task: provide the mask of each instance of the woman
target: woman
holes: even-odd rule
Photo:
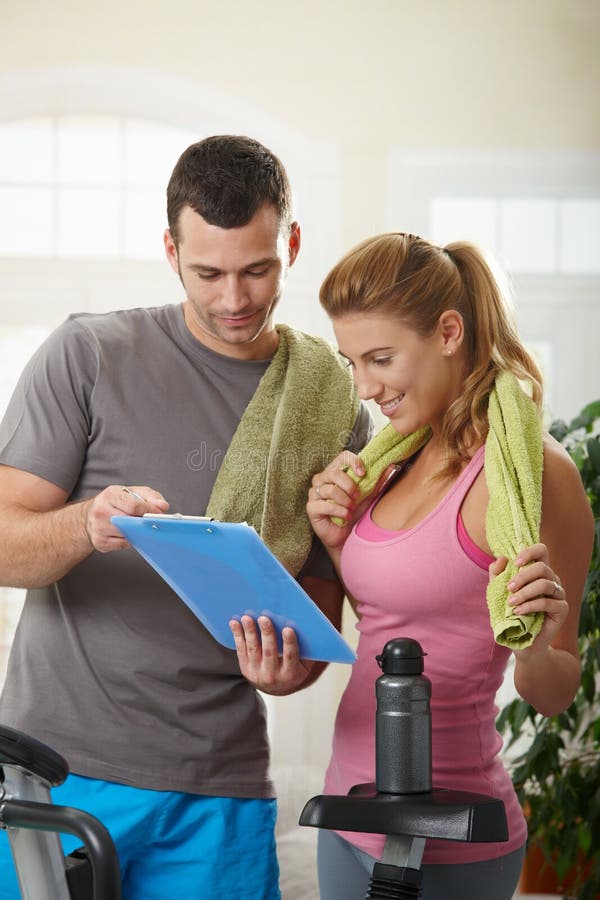
[[[464,241],[442,248],[413,235],[393,233],[371,238],[349,252],[328,275],[320,291],[321,303],[330,316],[341,354],[349,361],[361,399],[375,401],[398,433],[407,435],[429,425],[432,434],[423,447],[399,466],[380,493],[359,504],[359,489],[345,467],[364,474],[359,458],[345,452],[314,478],[307,507],[313,527],[337,566],[358,617],[358,657],[338,712],[325,793],[345,794],[353,784],[374,781],[375,657],[391,637],[406,636],[418,640],[426,652],[425,673],[432,683],[433,786],[495,795],[504,801],[509,828],[509,841],[498,845],[427,841],[422,867],[424,900],[510,900],[518,882],[527,830],[509,776],[499,759],[501,740],[495,729],[494,699],[511,652],[494,642],[486,600],[487,580],[505,570],[506,558],[494,559],[487,541],[485,519],[489,496],[483,464],[488,424],[488,399],[497,375],[507,370],[526,383],[539,410],[542,397],[540,373],[517,336],[505,298],[478,249]],[[517,614],[544,613],[542,628],[530,647],[514,651],[516,691],[544,715],[554,715],[569,707],[580,680],[577,634],[580,603],[593,541],[593,518],[576,468],[559,443],[544,434],[540,543],[522,548],[515,561],[519,568],[509,585],[510,603]],[[364,900],[374,862],[382,856],[383,836],[319,832],[319,875],[322,900]]]
[[[432,434],[422,448],[400,464],[383,489],[362,502],[348,464],[358,477],[365,472],[358,457],[346,452],[313,478],[307,508],[314,529],[337,566],[358,617],[358,656],[338,712],[325,792],[344,795],[355,784],[374,781],[376,656],[390,638],[405,636],[417,640],[426,652],[425,673],[431,681],[433,786],[493,795],[504,800],[510,839],[501,845],[427,841],[423,858],[423,900],[510,900],[518,881],[527,830],[510,779],[499,758],[501,740],[495,729],[495,695],[512,652],[494,641],[486,599],[487,582],[503,573],[508,560],[491,555],[485,523],[490,494],[483,467],[488,425],[488,401],[499,375],[510,372],[527,386],[539,411],[542,399],[540,372],[518,338],[505,297],[477,248],[461,241],[442,248],[411,234],[387,234],[364,241],[336,265],[323,284],[319,299],[331,318],[340,351],[351,367],[361,398],[375,401],[397,432],[407,436],[428,425]],[[514,651],[516,691],[544,715],[554,715],[569,707],[580,681],[577,635],[581,599],[593,543],[594,520],[577,471],[563,447],[544,434],[540,541],[520,548],[514,561],[519,568],[508,584],[509,602],[516,614],[542,613],[542,627],[530,646]],[[283,654],[279,657],[270,619],[245,617],[231,624],[242,671],[257,687],[269,693],[288,694],[306,682],[310,664],[299,659],[293,630],[283,629]],[[322,900],[364,900],[372,868],[383,850],[383,836],[319,831],[319,880]]]

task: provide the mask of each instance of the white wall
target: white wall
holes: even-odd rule
[[[387,149],[394,144],[411,148],[598,148],[600,133],[597,108],[600,62],[597,54],[600,8],[595,0],[415,0],[306,0],[298,7],[267,0],[175,0],[169,5],[152,0],[107,0],[103,4],[66,0],[45,4],[32,0],[11,4],[3,0],[1,11],[3,45],[0,74],[18,72],[25,81],[32,67],[98,65],[145,70],[148,74],[146,108],[161,103],[161,82],[173,79],[195,84],[199,101],[210,95],[228,105],[233,98],[239,111],[253,110],[254,126],[246,120],[249,130],[261,132],[265,117],[313,142],[333,143],[342,150],[343,246],[381,228],[384,214]],[[171,103],[173,115],[190,118],[197,109],[185,94],[181,104]],[[69,98],[69,91],[58,89],[54,98],[57,107]]]

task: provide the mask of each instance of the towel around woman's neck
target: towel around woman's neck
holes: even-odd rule
[[[494,557],[507,556],[508,562],[505,570],[488,584],[487,599],[491,625],[496,642],[512,649],[522,649],[530,645],[541,629],[543,613],[516,615],[508,603],[508,583],[517,572],[514,559],[523,548],[539,541],[543,458],[541,423],[534,403],[524,392],[513,374],[507,371],[498,374],[488,400],[489,431],[485,446],[485,472],[489,494],[489,502],[486,514],[486,536]],[[362,496],[367,496],[375,487],[381,475],[390,464],[407,458],[428,440],[431,430],[424,428],[409,435],[398,434],[388,423],[363,449],[359,455],[365,466],[365,475],[359,480],[350,469],[349,474],[358,483]],[[337,524],[344,524],[343,520],[333,518]]]
[[[503,372],[496,378],[489,400],[489,430],[485,446],[485,471],[489,494],[489,502],[486,515],[486,536],[494,557],[505,556],[509,559],[505,570],[488,584],[487,600],[492,628],[496,642],[512,649],[524,649],[532,643],[542,627],[543,613],[516,615],[507,602],[509,582],[519,570],[513,561],[521,550],[539,541],[540,532],[542,497],[543,449],[541,424],[534,402],[524,393],[513,373]]]
[[[220,520],[234,522],[244,521],[255,528],[269,548],[294,576],[300,571],[309,553],[313,535],[305,508],[312,476],[323,469],[347,444],[357,417],[360,402],[350,373],[330,344],[323,340],[283,325],[276,325],[279,338],[278,348],[255,393],[242,416],[215,481],[206,513]]]

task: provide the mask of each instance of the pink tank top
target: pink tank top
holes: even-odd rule
[[[418,640],[425,652],[425,673],[431,682],[433,785],[491,795],[504,800],[510,835],[507,843],[479,844],[427,840],[423,862],[439,864],[473,862],[502,856],[520,847],[526,840],[526,824],[508,773],[498,755],[503,742],[495,727],[495,698],[511,651],[494,643],[485,596],[489,575],[481,557],[475,559],[462,547],[458,532],[461,504],[483,465],[484,448],[480,449],[436,508],[417,526],[382,539],[381,528],[375,541],[357,524],[342,549],[342,574],[348,590],[358,601],[358,655],[336,716],[332,757],[326,774],[325,793],[345,795],[353,785],[375,781],[375,682],[381,673],[375,659],[389,639],[406,636]],[[381,858],[385,838],[379,835],[342,833],[343,837],[374,857]]]

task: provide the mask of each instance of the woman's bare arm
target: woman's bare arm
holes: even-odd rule
[[[549,436],[545,439],[541,537],[542,545],[523,551],[517,559],[524,565],[514,580],[513,605],[517,612],[544,611],[545,619],[541,632],[529,648],[515,652],[515,686],[520,695],[541,713],[548,716],[558,714],[571,704],[580,682],[580,667],[577,636],[582,597],[593,546],[594,522],[592,511],[576,467],[562,446]],[[540,546],[547,549],[547,553],[537,550]]]

